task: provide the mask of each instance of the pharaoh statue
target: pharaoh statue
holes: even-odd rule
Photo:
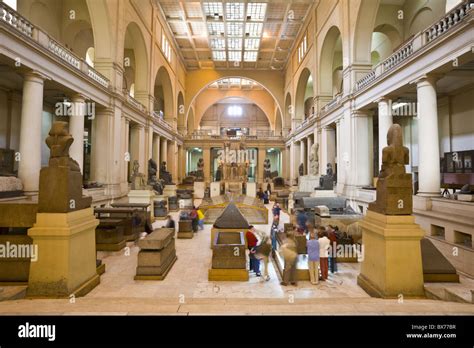
[[[82,196],[82,175],[78,163],[69,156],[69,149],[74,140],[72,136],[69,134],[67,122],[54,122],[48,135],[45,141],[50,150],[50,156],[48,166],[41,169],[40,173],[40,177],[38,201],[38,212],[57,213],[65,213],[90,207],[92,198],[88,197]]]
[[[299,166],[298,170],[299,176],[303,176],[304,174],[304,165],[302,162]]]
[[[309,157],[310,165],[310,175],[314,176],[319,174],[319,153],[318,155],[319,149],[319,145],[320,144],[316,143],[311,146],[310,159]]]
[[[199,158],[197,165],[196,177],[196,181],[204,181],[204,162],[203,158]]]
[[[215,177],[215,181],[219,182],[220,181],[222,180],[223,172],[223,164],[224,163],[220,162],[218,167],[216,171]]]
[[[264,170],[263,172],[264,180],[270,180],[271,178],[271,165],[270,160],[269,158],[265,158],[263,166]]]
[[[139,172],[139,164],[138,160],[134,160],[133,165],[133,167],[131,179],[131,189],[134,190],[141,190],[146,189],[146,185],[145,178],[144,174]]]
[[[369,209],[376,212],[387,215],[410,215],[412,212],[412,175],[405,172],[405,165],[409,163],[409,149],[403,145],[402,128],[397,124],[393,124],[389,129],[387,135],[387,146],[382,149],[382,163],[380,172],[378,178],[376,190],[376,201],[369,204]]]
[[[172,185],[172,175],[167,170],[167,166],[166,161],[164,161],[161,163],[160,170],[160,177],[164,182],[165,185]]]
[[[320,188],[318,189],[328,190],[332,190],[334,187],[334,176],[333,172],[332,165],[331,163],[327,163],[326,170],[326,174],[320,177]]]
[[[154,191],[158,192],[159,195],[162,195],[163,190],[164,186],[163,184],[163,180],[157,178],[157,163],[152,159],[149,160],[148,171],[148,184],[152,187]]]

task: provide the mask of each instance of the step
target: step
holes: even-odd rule
[[[5,301],[21,299],[25,298],[27,286],[3,286],[5,287],[0,287],[0,301]]]

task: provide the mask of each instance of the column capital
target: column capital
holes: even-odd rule
[[[144,126],[141,124],[135,123],[131,125],[131,128],[134,129],[141,130],[139,129],[144,129]]]
[[[35,82],[43,84],[45,80],[49,80],[51,79],[47,76],[35,70],[30,70],[32,71],[28,71],[23,74],[23,77],[25,81]]]
[[[351,113],[352,116],[355,117],[372,117],[374,113],[372,110],[352,110]]]
[[[374,101],[374,102],[378,104],[381,103],[386,102],[384,103],[389,103],[393,100],[387,96],[383,96],[379,98]]]
[[[75,93],[71,98],[71,101],[74,103],[85,103],[85,101],[87,98],[83,95],[79,93]]]
[[[438,80],[444,76],[441,74],[429,73],[431,74],[425,74],[418,77],[409,83],[412,84],[416,84],[418,88],[419,87],[424,85],[427,84],[431,85],[435,85]]]

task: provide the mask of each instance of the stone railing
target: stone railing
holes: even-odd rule
[[[266,140],[283,140],[283,136],[268,134],[264,136],[258,135],[227,136],[225,135],[213,134],[198,132],[199,133],[194,132],[193,134],[189,134],[185,136],[185,140],[245,140],[249,141]]]
[[[145,112],[145,106],[138,101],[127,93],[126,95],[127,99],[127,102],[132,106],[142,112]]]
[[[84,59],[80,58],[67,48],[58,42],[48,34],[42,30],[34,26],[17,12],[3,2],[0,2],[0,25],[4,23],[10,28],[14,29],[18,33],[27,38],[34,41],[42,47],[46,49],[61,61],[66,63],[71,67],[79,72],[84,76],[98,83],[105,88],[109,88],[109,80],[86,63]],[[38,46],[34,46],[35,50]]]
[[[441,35],[446,32],[452,27],[463,20],[467,13],[474,8],[474,4],[470,1],[465,1],[457,6],[446,14],[444,17],[423,32],[427,43],[431,42]]]
[[[48,49],[54,54],[66,62],[70,65],[77,69],[80,69],[81,65],[81,59],[75,55],[70,51],[51,38],[49,40]]]
[[[325,113],[335,108],[339,105],[342,98],[342,94],[338,94],[335,98],[328,102],[327,104],[323,106],[321,111]]]
[[[0,1],[0,22],[4,22],[6,23],[21,33],[31,38],[33,35],[33,30],[34,26],[27,20],[20,15],[14,10],[4,3]]]
[[[355,88],[357,93],[378,79],[387,72],[398,66],[405,61],[416,52],[445,33],[462,21],[474,8],[474,4],[469,0],[465,0],[449,12],[442,18],[425,30],[416,34],[399,49],[383,61],[376,65],[373,70],[357,82]]]

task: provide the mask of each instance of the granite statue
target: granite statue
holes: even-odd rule
[[[197,181],[201,182],[204,181],[204,162],[203,158],[199,158],[197,165],[196,178],[195,182],[196,181]]]
[[[40,177],[38,201],[38,212],[43,213],[65,213],[91,207],[92,197],[86,197],[82,195],[82,176],[79,164],[69,156],[69,149],[74,140],[72,136],[69,134],[67,122],[54,122],[45,141],[50,150],[50,156],[48,166],[41,169],[40,173]]]
[[[219,182],[220,181],[222,180],[223,174],[223,166],[222,162],[220,162],[215,174],[215,181]]]
[[[164,185],[173,185],[172,179],[172,175],[167,170],[167,165],[166,161],[164,161],[161,163],[160,170],[160,178],[164,181]]]
[[[311,146],[309,161],[310,163],[310,175],[314,175],[314,176],[319,174],[319,145],[320,144],[316,143]]]
[[[327,163],[326,170],[326,174],[320,177],[320,185],[319,189],[322,190],[332,190],[334,187],[334,176],[333,172],[332,165],[331,163]]]
[[[403,145],[402,128],[397,124],[393,124],[389,129],[387,135],[387,146],[382,149],[382,164],[377,183],[376,192],[376,201],[369,204],[368,209],[386,215],[411,215],[413,206],[412,197],[413,192],[412,185],[412,175],[405,170],[405,165],[409,163],[409,149]]]
[[[304,174],[304,165],[302,162],[299,166],[298,170],[299,174],[299,176],[303,176]]]
[[[271,166],[270,159],[266,158],[264,161],[263,167],[264,169],[263,174],[264,178],[262,178],[266,181],[271,179]]]
[[[145,178],[144,174],[139,172],[139,164],[138,160],[134,160],[133,165],[133,170],[131,178],[131,189],[134,190],[142,190],[146,189],[146,185]]]

